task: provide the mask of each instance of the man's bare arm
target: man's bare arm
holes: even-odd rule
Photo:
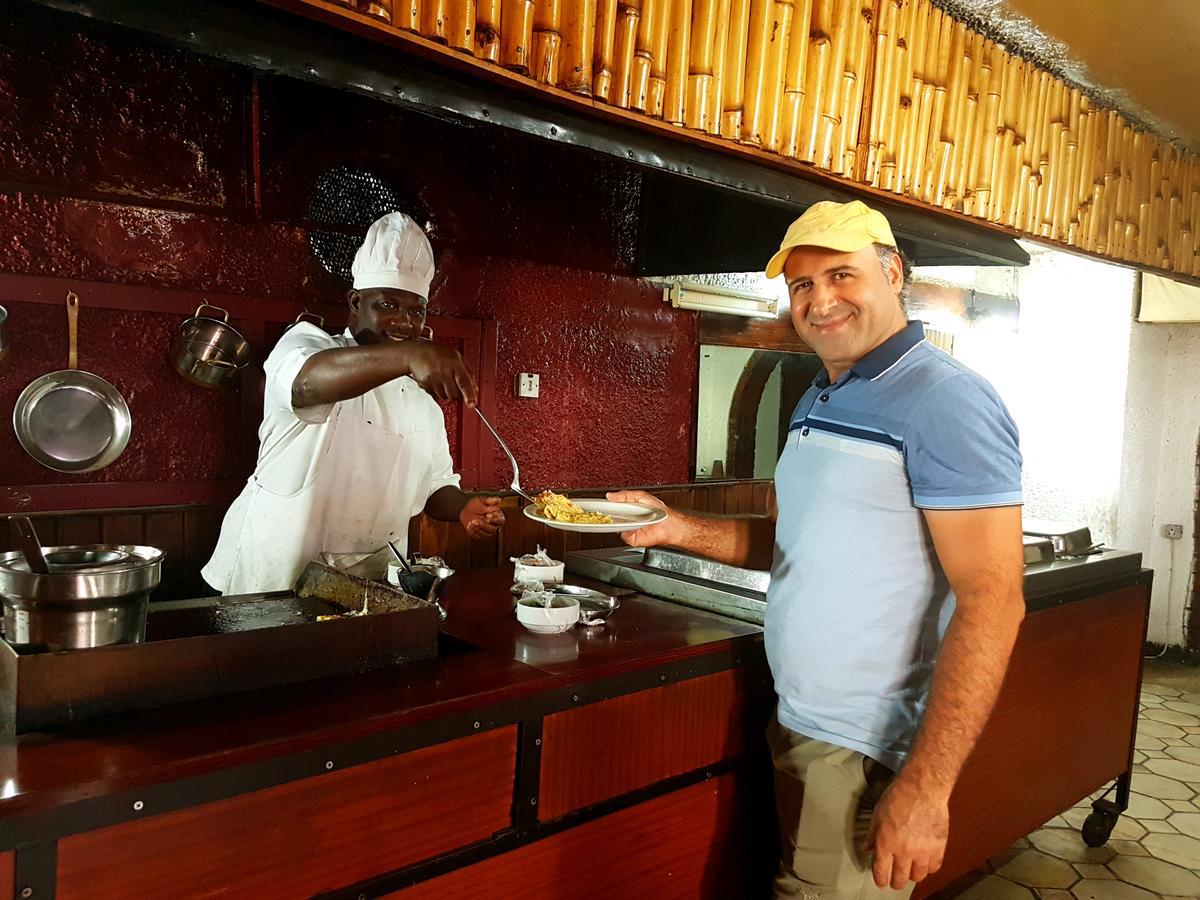
[[[971,510],[925,510],[925,516],[939,560],[956,595],[957,604],[939,653],[926,710],[907,762],[877,806],[869,840],[875,847],[875,883],[900,889],[910,880],[919,881],[941,866],[948,830],[948,800],[963,766],[987,720],[1001,686],[1024,613],[1020,506]]]
[[[359,396],[376,387],[401,376],[409,375],[425,390],[439,400],[462,400],[472,407],[476,401],[476,386],[460,354],[454,349],[427,341],[414,339],[400,342],[387,342],[371,345],[328,349],[314,354],[306,360],[291,387],[292,404],[295,409],[337,402]]]
[[[671,509],[651,494],[641,491],[619,491],[608,493],[608,499],[618,502],[631,502],[666,510],[669,517],[662,522],[621,534],[626,543],[635,547],[669,546],[732,565],[768,570],[772,562],[775,533],[775,516],[707,516]]]

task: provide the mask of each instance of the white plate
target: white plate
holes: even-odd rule
[[[524,508],[524,513],[529,519],[556,529],[568,531],[596,533],[614,533],[637,529],[667,519],[666,511],[631,503],[622,503],[599,499],[579,499],[572,501],[586,512],[596,512],[611,515],[613,522],[606,524],[591,524],[564,522],[550,519],[538,514],[534,505],[529,505]]]

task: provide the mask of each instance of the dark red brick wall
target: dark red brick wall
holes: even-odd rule
[[[564,487],[685,482],[689,478],[697,358],[695,314],[666,308],[655,288],[629,276],[637,235],[640,180],[637,173],[591,155],[495,130],[429,119],[374,101],[278,79],[262,79],[227,64],[106,33],[78,32],[74,19],[0,21],[0,235],[0,272],[154,287],[166,291],[215,291],[245,298],[233,316],[267,300],[337,303],[345,286],[323,271],[308,249],[306,210],[314,180],[333,164],[363,166],[388,181],[422,222],[429,220],[440,272],[430,309],[436,315],[496,321],[498,335],[497,422],[521,461],[526,485]],[[170,370],[165,353],[181,316],[89,308],[84,293],[80,329],[80,365],[110,379],[125,393],[134,415],[134,435],[126,454],[109,469],[83,476],[59,476],[25,456],[8,425],[0,429],[0,484],[242,480],[256,438],[236,393],[212,393],[193,387]],[[57,306],[0,299],[9,310],[10,355],[0,364],[0,421],[6,421],[21,388],[40,373],[66,367],[65,313]],[[521,370],[541,374],[541,399],[515,400],[512,381]],[[507,485],[508,468],[497,454],[494,486]],[[270,346],[254,347],[260,361]]]

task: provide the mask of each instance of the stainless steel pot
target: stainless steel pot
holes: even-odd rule
[[[200,387],[211,388],[225,387],[235,381],[243,368],[249,363],[251,356],[250,345],[238,331],[228,324],[229,313],[224,309],[203,303],[192,317],[183,322],[170,350],[170,359],[173,366],[184,378]],[[220,319],[202,315],[205,310],[222,313]]]
[[[29,652],[58,651],[144,641],[148,598],[161,579],[162,551],[152,547],[129,545],[73,545],[42,548],[51,572],[47,576],[31,572],[22,551],[0,553],[0,602],[3,606],[5,638],[15,649]]]

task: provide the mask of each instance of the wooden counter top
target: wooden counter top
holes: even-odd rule
[[[557,635],[534,635],[515,622],[510,592],[511,568],[468,572],[448,582],[444,601],[449,611],[437,660],[111,717],[45,734],[28,734],[0,747],[0,843],[7,835],[7,818],[235,767],[427,723],[565,686],[727,649],[736,638],[759,642],[760,628],[639,595],[622,597],[622,607],[605,626]]]

